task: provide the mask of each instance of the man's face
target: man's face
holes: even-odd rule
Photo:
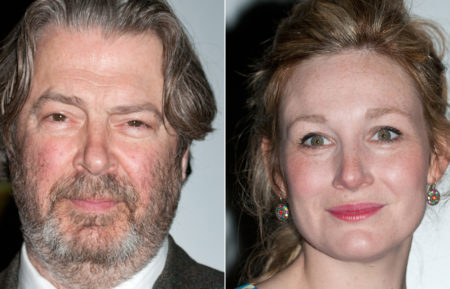
[[[168,230],[177,204],[179,191],[187,161],[187,152],[180,165],[175,164],[176,134],[167,122],[163,124],[162,105],[163,84],[162,63],[163,47],[156,35],[124,35],[105,38],[100,30],[85,30],[77,32],[61,28],[49,27],[42,34],[38,42],[30,96],[20,114],[17,123],[16,144],[18,149],[11,162],[14,189],[24,227],[25,238],[31,254],[41,258],[48,256],[63,260],[98,263],[112,263],[129,258],[133,254],[143,255],[147,258],[154,254]]]

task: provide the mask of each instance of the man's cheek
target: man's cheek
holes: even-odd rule
[[[52,187],[56,182],[59,179],[66,174],[70,173],[72,167],[64,157],[67,157],[67,153],[62,148],[63,146],[55,144],[54,142],[49,141],[40,143],[36,141],[34,145],[27,145],[28,150],[24,152],[24,163],[28,164],[26,168],[27,172],[27,175],[31,177],[36,185],[35,191],[29,193],[35,193],[42,215],[46,215],[49,211],[51,206],[50,202],[49,193]]]
[[[166,152],[160,148],[158,149],[150,145],[144,146],[135,146],[130,149],[126,145],[117,146],[119,151],[116,153],[117,159],[120,168],[118,174],[124,173],[132,182],[141,195],[140,198],[142,202],[148,202],[150,192],[154,186],[155,181],[158,181],[155,176],[155,172],[160,164],[160,160],[166,158]]]

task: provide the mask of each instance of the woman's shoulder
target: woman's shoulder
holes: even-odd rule
[[[248,283],[250,284],[246,284],[236,288],[234,289],[258,289],[257,287],[252,284]]]

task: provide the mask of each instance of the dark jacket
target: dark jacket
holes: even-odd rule
[[[175,243],[173,239],[169,235],[169,248],[166,263],[162,272],[155,284],[153,289],[183,288],[188,289],[220,289],[224,288],[224,277],[223,273],[198,263],[191,259],[184,250]],[[0,273],[0,289],[17,289],[18,285],[18,279],[20,263],[20,252],[13,260],[5,270]]]

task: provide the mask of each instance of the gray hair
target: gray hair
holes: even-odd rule
[[[34,57],[36,50],[36,44],[40,34],[46,26],[53,25],[78,30],[100,27],[106,37],[128,33],[134,34],[149,33],[154,33],[161,39],[163,46],[163,73],[164,77],[163,108],[163,115],[178,134],[177,161],[181,160],[182,155],[192,141],[203,139],[208,132],[212,131],[211,123],[216,113],[216,107],[214,97],[199,60],[192,47],[190,41],[181,24],[165,0],[37,0],[29,6],[23,18],[6,38],[0,53],[0,105],[1,111],[0,122],[3,144],[8,151],[14,154],[14,124],[29,95],[33,75]]]

